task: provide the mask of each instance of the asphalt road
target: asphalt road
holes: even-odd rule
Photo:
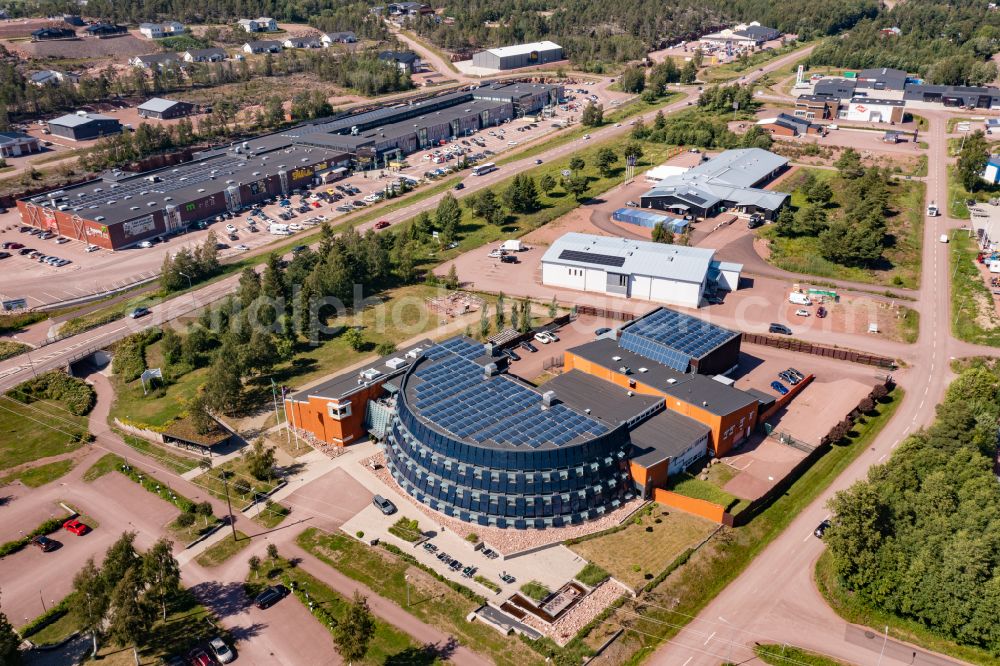
[[[825,506],[834,493],[865,477],[871,466],[882,463],[908,434],[931,423],[938,403],[952,377],[949,360],[974,353],[1000,355],[1000,350],[970,345],[953,339],[950,330],[949,245],[938,242],[939,235],[961,226],[963,222],[943,216],[926,219],[923,243],[923,273],[916,306],[921,312],[919,341],[911,349],[911,366],[901,383],[907,393],[896,414],[865,453],[858,458],[755,559],[750,566],[677,635],[650,657],[648,664],[678,666],[713,666],[723,661],[739,663],[752,658],[754,642],[794,645],[855,664],[922,664],[938,666],[958,662],[884,637],[879,632],[847,624],[825,603],[812,579],[816,561],[824,549],[823,542],[813,536],[813,530],[830,513]],[[947,202],[947,140],[945,130],[948,113],[941,111],[920,111],[930,122],[930,129],[921,137],[929,143],[929,173],[927,179],[927,201]]]

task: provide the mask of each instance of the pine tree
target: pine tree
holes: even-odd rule
[[[349,663],[363,659],[374,636],[376,627],[374,618],[368,606],[366,598],[356,591],[353,599],[346,612],[334,629],[334,640],[336,648],[341,657]]]
[[[500,292],[497,299],[495,317],[494,319],[495,323],[495,328],[498,332],[503,329],[505,322],[505,298],[503,292]]]
[[[213,409],[223,413],[232,413],[241,402],[243,388],[239,369],[233,362],[233,358],[227,358],[225,354],[220,353],[210,367],[205,388],[205,402]]]
[[[490,331],[489,303],[484,303],[481,311],[480,326],[480,335],[482,338],[486,338]]]
[[[148,605],[141,600],[142,579],[136,567],[131,567],[117,584],[112,595],[108,632],[110,638],[120,646],[139,645],[147,636],[153,621]]]
[[[0,664],[12,666],[17,666],[22,663],[21,655],[19,651],[19,647],[21,640],[17,633],[5,614],[0,609]]]

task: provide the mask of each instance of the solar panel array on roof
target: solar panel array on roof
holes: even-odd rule
[[[559,259],[569,260],[606,266],[619,267],[623,266],[626,258],[622,257],[567,249],[560,253]]]
[[[584,435],[598,436],[610,430],[597,421],[561,405],[542,410],[542,396],[503,374],[487,378],[482,367],[470,359],[482,354],[481,346],[461,338],[454,338],[428,349],[424,356],[433,363],[413,372],[420,382],[413,391],[414,405],[423,418],[457,437],[468,438],[479,444],[489,443],[538,448],[547,444],[558,447],[569,443]]]
[[[739,334],[708,323],[697,318],[664,308],[656,311],[637,321],[623,330],[619,343],[622,347],[681,372],[687,372],[692,359],[699,359]]]

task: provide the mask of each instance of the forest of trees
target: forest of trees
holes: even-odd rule
[[[836,162],[843,187],[840,196],[835,200],[833,188],[825,181],[808,172],[798,189],[804,193],[807,202],[793,212],[791,207],[784,207],[775,223],[775,230],[779,235],[789,237],[803,236],[818,237],[820,253],[829,261],[846,266],[873,267],[881,261],[888,242],[886,217],[889,212],[889,175],[877,167],[864,168],[856,151],[848,148]],[[834,216],[830,208],[837,208]]]
[[[734,3],[715,0],[700,3],[689,0],[666,4],[650,0],[608,4],[597,0],[516,0],[512,2],[497,0],[444,0],[444,14],[455,19],[454,24],[439,23],[429,16],[417,23],[417,30],[443,48],[454,50],[471,49],[550,39],[561,44],[575,65],[599,72],[603,63],[642,59],[648,51],[682,39],[691,39],[711,30],[739,21],[755,20],[804,37],[828,35],[850,28],[860,19],[877,15],[878,3],[874,0],[841,0],[819,3],[797,0],[779,4],[769,0],[748,0]]]
[[[997,76],[997,67],[989,58],[1000,49],[1000,13],[990,10],[986,3],[970,0],[927,0],[919,2],[902,2],[872,20],[862,21],[841,39],[827,41],[817,47],[810,57],[810,64],[853,68],[892,67],[919,74],[931,83],[959,85],[978,85],[993,81]],[[896,26],[902,31],[900,36],[883,36],[879,30]]]
[[[907,438],[885,464],[871,467],[866,479],[837,494],[830,504],[836,518],[825,536],[839,583],[870,606],[915,621],[959,643],[982,647],[994,654],[1000,653],[1000,625],[995,621],[1000,611],[1000,489],[994,471],[1000,401],[1000,369],[995,365],[976,365],[963,371],[947,390],[945,400],[937,409],[937,420],[929,428]]]

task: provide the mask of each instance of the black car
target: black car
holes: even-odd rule
[[[823,538],[825,532],[831,525],[831,521],[825,518],[817,527],[814,532],[814,535],[818,538]]]
[[[454,186],[455,191],[456,190],[461,190],[465,187],[464,183],[460,182]]]
[[[275,585],[267,588],[256,597],[253,604],[259,609],[264,609],[268,608],[276,603],[288,594],[289,590],[282,585]]]
[[[519,263],[519,260],[515,255],[505,254],[500,257],[501,263],[515,263],[513,264]]]
[[[605,334],[611,331],[611,329],[607,327],[602,327],[595,330],[595,334],[596,336],[600,336]]]
[[[512,361],[520,361],[522,358],[511,349],[503,349],[503,354],[508,357]]]
[[[239,240],[238,236],[234,233],[230,233],[228,236],[229,240],[233,241],[237,241]]]
[[[0,251],[0,259],[4,259],[9,257],[10,256],[11,256],[9,252]]]
[[[397,511],[397,509],[393,502],[379,495],[375,495],[373,498],[373,504],[385,515],[391,515]]]
[[[792,333],[791,329],[784,325],[776,323],[771,323],[769,327],[769,333],[776,333],[786,335],[791,335]]]
[[[292,248],[292,252],[293,254],[297,254],[302,252],[308,249],[308,246],[304,245],[299,245]]]
[[[537,348],[529,341],[523,341],[519,346],[523,349],[532,353],[537,352]]]
[[[34,249],[29,247],[25,247],[18,251],[19,256],[20,255],[26,255],[30,254],[35,251]]]

